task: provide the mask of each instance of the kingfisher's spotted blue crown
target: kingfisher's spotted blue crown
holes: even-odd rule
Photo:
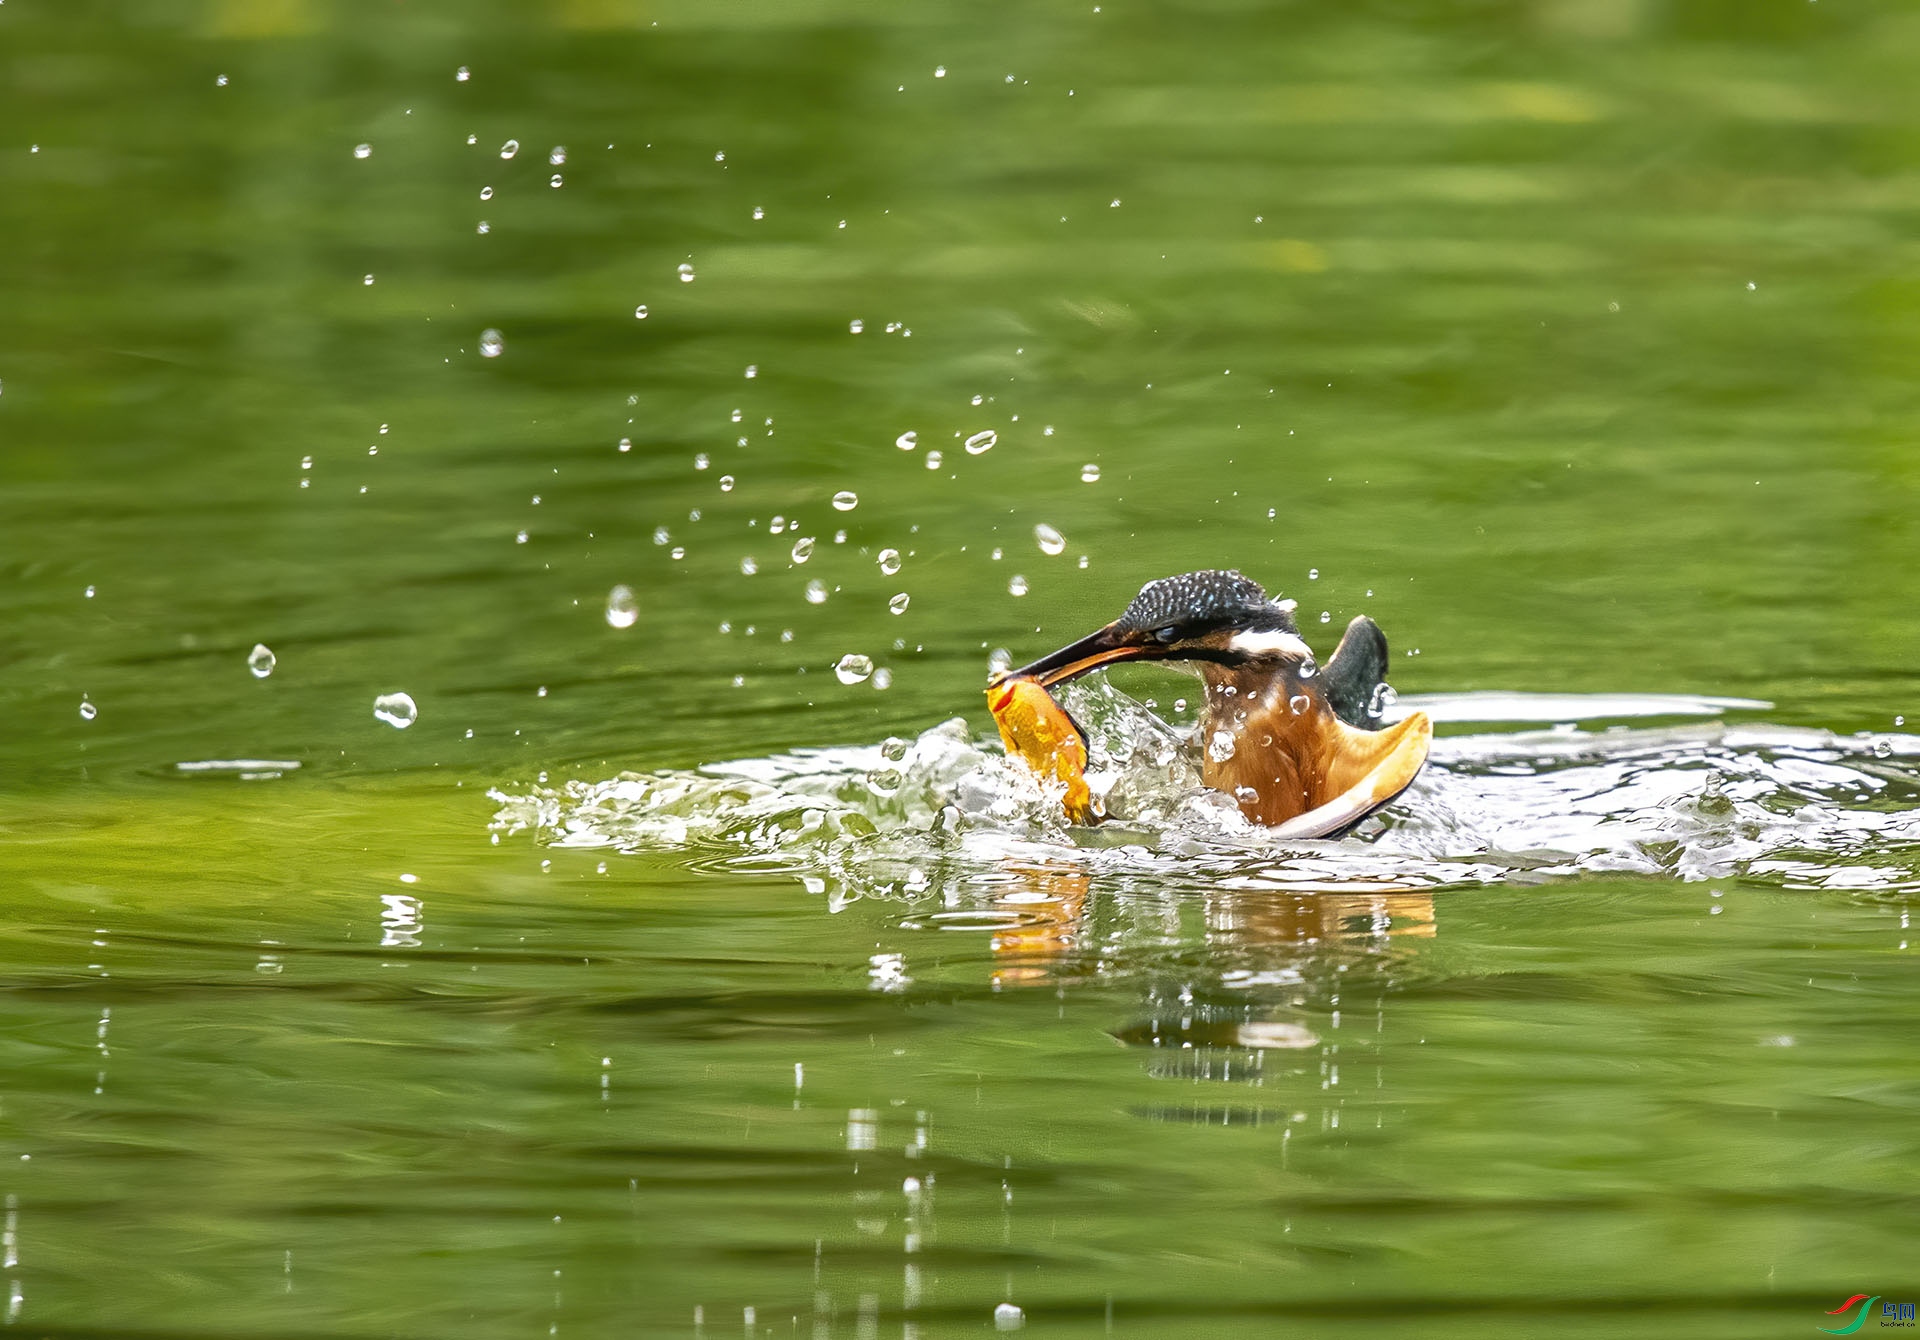
[[[1249,630],[1298,632],[1290,616],[1291,602],[1273,603],[1261,585],[1233,570],[1202,570],[1148,582],[1117,620],[1117,628],[1135,631],[1150,631],[1171,625],[1186,631],[1228,625]]]

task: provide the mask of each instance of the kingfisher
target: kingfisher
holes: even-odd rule
[[[1277,828],[1286,836],[1328,836],[1344,833],[1406,791],[1426,761],[1432,737],[1431,720],[1414,710],[1393,725],[1386,724],[1388,648],[1385,635],[1367,616],[1354,617],[1329,661],[1320,664],[1293,621],[1294,600],[1273,600],[1259,584],[1234,570],[1205,570],[1149,581],[1115,621],[1031,664],[995,677],[994,687],[1030,682],[1044,690],[1120,661],[1186,662],[1204,684],[1200,737],[1204,745],[1203,783],[1234,798],[1247,821]]]

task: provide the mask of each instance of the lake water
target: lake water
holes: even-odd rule
[[[133,9],[15,0],[0,17],[0,1012],[0,1310],[23,1336],[340,1337],[1137,1335],[1804,1336],[1851,1294],[1913,1300],[1920,1167],[1920,729],[1916,13],[1894,2],[869,5],[603,0],[326,6],[317,0],[162,0]],[[1138,668],[1082,700],[1128,757],[1131,822],[1069,833],[999,763],[981,690],[993,651],[1029,660],[1111,619],[1146,579],[1233,566],[1289,597],[1322,654],[1357,612],[1386,628],[1398,690],[1440,720],[1433,766],[1384,823],[1347,842],[1277,844],[1229,824],[1181,771],[1194,681]]]

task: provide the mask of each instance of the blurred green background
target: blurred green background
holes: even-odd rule
[[[990,648],[1038,655],[1112,616],[1147,578],[1230,565],[1297,599],[1310,638],[1366,611],[1388,630],[1401,690],[1691,691],[1768,699],[1779,723],[1880,731],[1915,711],[1920,11],[1872,0],[1559,0],[1002,4],[9,0],[0,10],[0,757],[0,1188],[8,1194],[7,1321],[39,1335],[524,1336],[692,1333],[972,1334],[1010,1298],[1046,1333],[1801,1334],[1847,1294],[1913,1286],[1917,990],[1904,961],[1909,898],[1730,886],[1717,924],[1695,886],[1606,879],[1446,894],[1433,939],[1252,932],[1258,900],[1089,891],[1114,950],[1097,971],[1008,990],[983,939],[915,929],[871,902],[833,916],[788,880],[747,876],[702,852],[599,857],[489,839],[487,789],[909,735],[951,714],[987,726],[978,693]],[[1193,1001],[1225,1018],[1291,1009],[1323,1035],[1365,1016],[1364,1098],[1343,1097],[1324,1047],[1258,1090],[1145,1066],[1108,1034]],[[181,761],[297,761],[272,781],[180,773]],[[873,992],[877,953],[924,959],[907,990]],[[420,711],[404,732],[373,720],[373,697],[403,689]],[[852,651],[891,673],[850,687],[831,668]],[[605,618],[615,584],[636,592],[633,627]]]

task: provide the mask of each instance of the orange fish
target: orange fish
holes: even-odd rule
[[[989,704],[1009,756],[1020,758],[1040,778],[1063,786],[1063,808],[1072,823],[1093,823],[1103,816],[1094,801],[1084,776],[1087,759],[1085,740],[1077,725],[1036,679],[1023,677],[1001,678],[986,689]]]

